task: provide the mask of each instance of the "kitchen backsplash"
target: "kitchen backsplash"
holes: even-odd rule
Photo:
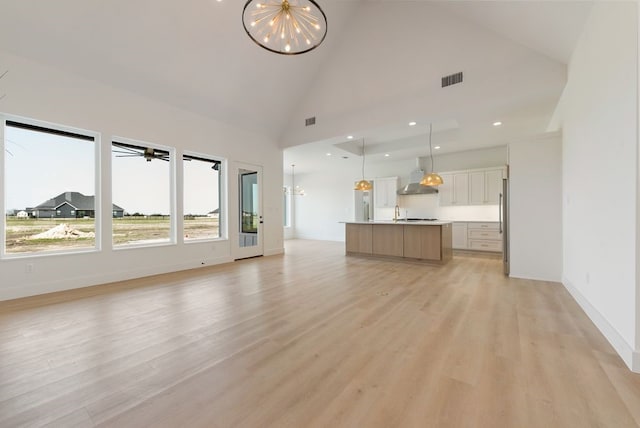
[[[499,205],[459,206],[449,206],[439,207],[438,195],[407,195],[398,197],[398,204],[400,208],[401,217],[418,218],[436,218],[444,220],[461,221],[498,221],[499,217]],[[390,215],[393,216],[393,210]]]
[[[445,220],[458,221],[499,221],[499,205],[482,205],[480,206],[448,206],[440,208],[440,214],[438,218]]]
[[[401,217],[416,218],[439,218],[440,209],[438,199],[438,195],[434,194],[435,195],[410,195],[398,196],[398,204],[400,208]]]
[[[443,220],[460,221],[499,221],[499,205],[450,206],[440,207],[439,202],[438,195],[405,195],[403,196],[398,196],[398,205],[400,209],[400,218],[435,218]],[[391,220],[394,216],[394,208],[376,208],[374,211],[374,220]]]

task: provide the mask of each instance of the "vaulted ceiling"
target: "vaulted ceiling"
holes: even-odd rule
[[[0,49],[16,54],[222,121],[269,135],[285,148],[311,142],[322,147],[344,142],[347,135],[354,134],[381,152],[398,147],[398,155],[415,156],[429,121],[437,125],[444,150],[451,151],[501,144],[510,139],[545,131],[565,84],[567,66],[592,2],[532,1],[318,0],[329,20],[326,42],[313,52],[298,56],[279,56],[259,48],[245,35],[241,22],[243,0],[200,0],[184,2],[165,0],[110,1],[62,0],[47,3],[39,0],[0,0]],[[448,88],[440,88],[440,77],[463,70],[464,83]],[[316,126],[304,127],[304,118],[316,116]],[[496,130],[490,124],[497,119],[505,124]],[[408,130],[406,123],[413,119],[420,124]]]

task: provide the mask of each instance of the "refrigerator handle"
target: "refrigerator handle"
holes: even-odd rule
[[[502,201],[503,195],[501,192],[499,195],[499,206],[498,204],[499,210],[499,233],[501,234],[503,233],[502,220]]]

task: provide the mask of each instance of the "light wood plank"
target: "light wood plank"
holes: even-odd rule
[[[373,255],[403,257],[403,227],[400,225],[393,225],[375,224],[373,227]]]
[[[199,427],[354,427],[473,427],[602,426],[631,427],[640,426],[640,375],[632,374],[560,284],[504,278],[500,258],[458,254],[445,266],[345,257],[343,243],[287,241],[285,255],[240,261],[230,264],[0,303],[0,426]]]

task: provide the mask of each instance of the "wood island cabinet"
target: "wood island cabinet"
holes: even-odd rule
[[[447,263],[452,257],[452,223],[434,224],[412,224],[404,222],[396,223],[346,223],[346,254],[351,255],[368,255],[392,258],[396,259],[403,258],[420,261],[440,263]]]
[[[372,254],[372,231],[373,225],[369,224],[346,224],[346,252],[349,253]]]
[[[424,226],[404,225],[404,257],[428,260],[441,260],[442,253],[441,250],[441,226]]]
[[[373,225],[373,254],[375,255],[390,256],[403,257],[403,231],[401,227],[397,227],[397,225],[391,224],[388,225],[384,224]]]

